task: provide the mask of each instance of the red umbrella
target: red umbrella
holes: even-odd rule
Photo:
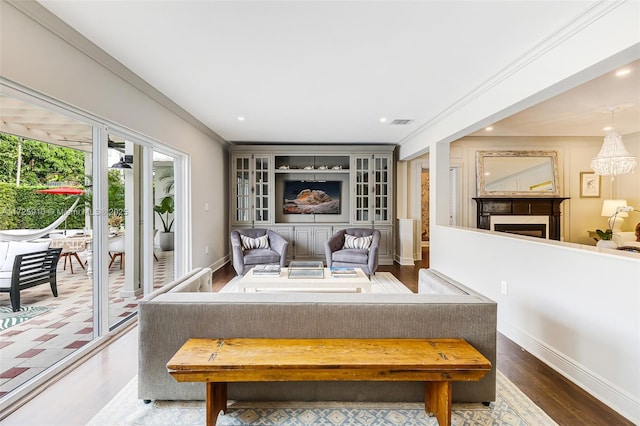
[[[69,195],[82,195],[84,192],[84,190],[75,187],[63,186],[58,187],[54,187],[35,191],[38,193],[48,194]]]
[[[37,193],[47,194],[66,195],[82,195],[84,192],[84,190],[76,187],[61,186],[59,187],[54,187],[40,190],[36,190]],[[67,222],[65,217],[65,228],[64,233],[66,236],[67,226]]]

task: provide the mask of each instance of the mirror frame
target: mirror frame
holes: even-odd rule
[[[476,171],[477,191],[478,197],[503,196],[560,196],[557,151],[524,151],[513,150],[511,151],[476,151]],[[492,157],[510,158],[517,157],[547,157],[552,161],[553,175],[553,190],[549,191],[544,190],[536,191],[487,191],[485,188],[485,174],[484,159]]]

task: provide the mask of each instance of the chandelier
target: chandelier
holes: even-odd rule
[[[615,108],[611,108],[612,120],[611,128],[607,133],[604,139],[604,143],[600,151],[596,157],[591,160],[591,167],[597,175],[609,175],[613,176],[620,175],[632,172],[637,164],[635,157],[631,156],[623,144],[621,134],[615,130],[613,119]]]

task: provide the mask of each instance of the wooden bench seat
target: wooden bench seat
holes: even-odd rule
[[[435,415],[440,426],[451,424],[451,381],[478,381],[493,367],[487,359],[463,339],[263,339],[241,338],[219,339],[195,339],[191,338],[183,345],[167,364],[168,371],[178,382],[206,382],[206,407],[207,425],[215,425],[220,411],[227,412],[227,382],[335,381],[425,381],[425,409],[427,413]]]

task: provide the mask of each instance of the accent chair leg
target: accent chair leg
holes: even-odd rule
[[[74,252],[73,255],[75,257],[82,268],[83,269],[85,269],[83,263],[79,257],[78,253],[76,252]]]
[[[50,280],[50,286],[54,297],[58,297],[57,284],[57,280],[55,277]]]
[[[18,312],[20,309],[20,295],[19,290],[13,290],[13,288],[10,292],[10,298],[13,312]]]

